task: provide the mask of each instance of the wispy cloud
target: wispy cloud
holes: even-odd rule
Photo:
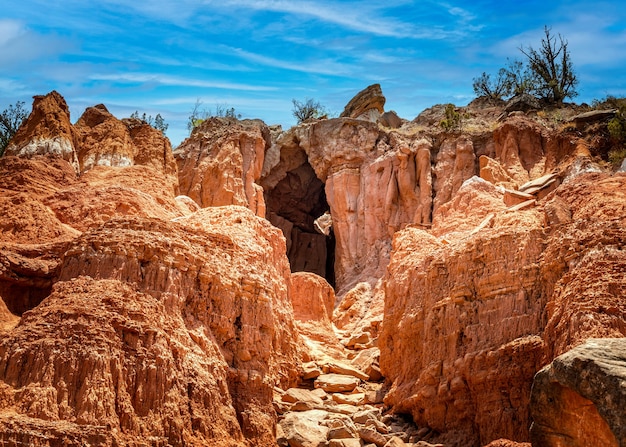
[[[319,59],[310,63],[306,63],[299,61],[291,61],[283,60],[268,56],[251,52],[240,48],[229,48],[232,53],[250,62],[266,66],[275,68],[308,73],[338,76],[349,74],[352,70],[351,65],[344,64],[331,59]]]
[[[223,18],[232,17],[230,27],[236,27],[252,13],[261,12],[284,14],[296,17],[310,18],[351,31],[373,36],[412,39],[437,40],[447,38],[454,38],[469,32],[478,30],[481,26],[471,26],[470,22],[474,21],[475,16],[464,8],[435,1],[418,2],[401,0],[383,2],[370,0],[341,2],[327,1],[261,0],[205,0],[201,2],[190,0],[181,0],[175,4],[168,0],[154,0],[150,2],[134,2],[129,4],[124,0],[103,0],[106,4],[130,7],[142,14],[175,23],[185,27],[194,22],[192,18],[206,14],[210,17],[218,11]],[[425,16],[430,14],[433,9],[446,16],[446,23],[442,26],[434,26],[426,21],[417,20],[405,16],[405,11],[422,12]],[[271,26],[267,23],[260,26]]]
[[[117,83],[146,84],[158,84],[167,86],[188,87],[208,88],[247,91],[272,91],[277,89],[275,87],[235,83],[225,82],[209,81],[158,74],[142,73],[132,73],[102,74],[96,73],[90,75],[89,79],[97,81],[109,81]]]
[[[280,0],[235,0],[228,2],[228,7],[238,6],[258,10],[292,14],[300,16],[309,16],[325,22],[335,24],[353,30],[381,36],[402,37],[410,36],[414,31],[410,24],[373,13],[372,9],[367,6],[367,2],[344,4],[317,2]],[[203,3],[213,6],[217,6],[225,3],[213,0],[208,0]]]
[[[4,46],[24,34],[25,30],[23,24],[15,20],[10,20],[4,19],[0,21],[0,46]]]
[[[601,15],[591,12],[584,13],[569,17],[561,23],[557,23],[550,26],[552,36],[556,37],[560,34],[568,44],[568,49],[572,57],[573,62],[577,65],[594,65],[623,66],[626,61],[626,54],[623,50],[626,46],[626,29],[622,27],[614,29],[614,19],[609,15]],[[494,53],[524,59],[519,49],[531,46],[536,49],[541,46],[541,42],[545,37],[543,25],[499,41],[494,48]]]

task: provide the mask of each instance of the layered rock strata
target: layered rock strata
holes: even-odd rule
[[[6,155],[27,158],[37,155],[55,155],[71,163],[76,173],[85,172],[96,166],[122,166],[143,165],[151,167],[165,175],[168,185],[175,194],[178,190],[178,176],[169,140],[159,131],[137,119],[118,120],[102,104],[86,109],[75,125],[71,125],[69,108],[61,95],[54,91],[46,95],[34,97],[32,112],[15,134],[6,150]]]
[[[624,223],[626,176],[605,174],[590,154],[600,152],[582,123],[576,131],[550,129],[539,113],[514,111],[502,115],[502,107],[466,108],[464,131],[442,131],[443,106],[432,107],[412,122],[382,120],[384,97],[375,87],[359,94],[343,118],[307,122],[283,133],[260,122],[213,118],[204,122],[176,152],[176,166],[165,137],[138,120],[117,120],[102,105],[88,109],[75,126],[70,125],[68,108],[58,93],[36,98],[33,113],[0,163],[0,333],[0,439],[9,444],[184,445],[274,445],[275,406],[282,420],[276,431],[280,442],[297,445],[300,424],[308,418],[323,444],[339,446],[440,442],[450,445],[508,445],[529,440],[532,376],[553,359],[593,337],[624,337]],[[388,386],[385,408],[410,415],[417,427],[379,416],[356,420],[359,410],[380,409]],[[582,407],[588,402],[564,390],[545,392]],[[574,427],[570,421],[545,416],[552,426]]]
[[[92,149],[84,154],[74,139],[78,163],[94,158],[94,164],[77,176],[76,167],[57,153],[2,157],[0,161],[1,208],[0,275],[0,435],[3,445],[214,445],[218,446],[275,445],[275,413],[272,407],[272,388],[294,386],[299,373],[299,342],[290,300],[291,275],[281,232],[246,208],[233,206],[197,209],[185,197],[176,197],[167,161],[161,141],[135,121],[122,126],[101,107],[94,107],[70,133],[83,135]],[[115,153],[133,157],[129,166],[111,166],[96,160],[116,160]],[[49,115],[64,115],[64,109],[45,111]],[[125,128],[132,136],[128,140],[122,133]],[[59,131],[53,126],[41,134]]]
[[[108,111],[104,105],[100,104],[86,109],[75,125],[75,146],[80,165],[81,172],[87,171],[96,166],[117,166],[121,167],[137,165],[149,166],[164,174],[168,185],[175,194],[178,190],[178,176],[170,142],[160,131],[137,119],[118,120]]]
[[[74,132],[70,120],[69,108],[63,97],[55,90],[46,95],[35,96],[30,116],[20,127],[6,148],[5,155],[9,156],[13,155],[28,158],[37,155],[54,154],[69,162],[78,170],[78,162],[74,147]]]

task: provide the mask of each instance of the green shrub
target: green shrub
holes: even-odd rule
[[[144,123],[149,125],[154,128],[161,131],[164,135],[167,130],[169,126],[164,120],[160,114],[158,114],[153,118],[151,115],[147,116],[145,112],[141,117],[138,111],[133,112],[130,117],[131,118],[138,119]]]
[[[441,120],[439,124],[444,130],[449,131],[461,130],[462,128],[464,118],[468,116],[457,111],[454,104],[449,103],[445,107],[445,118]]]
[[[592,104],[596,109],[616,109],[616,114],[607,124],[607,128],[611,143],[611,148],[608,153],[609,162],[615,166],[619,166],[626,157],[626,98],[618,98],[614,96],[608,96],[602,101],[594,100]]]

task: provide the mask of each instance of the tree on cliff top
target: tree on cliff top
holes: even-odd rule
[[[541,47],[536,51],[532,46],[518,48],[526,57],[526,63],[516,60],[509,63],[508,67],[500,69],[496,78],[492,79],[489,74],[484,73],[479,77],[473,79],[473,89],[477,96],[495,99],[529,93],[549,103],[560,105],[567,98],[572,98],[577,95],[576,87],[578,81],[572,67],[571,56],[568,50],[568,43],[559,33],[558,37],[551,34],[551,29],[546,26],[544,30],[545,36],[541,42]]]
[[[568,42],[558,33],[558,38],[550,34],[551,29],[546,26],[544,29],[545,37],[541,42],[541,47],[537,51],[530,46],[525,49],[521,46],[520,51],[527,57],[530,70],[536,79],[535,90],[537,96],[552,103],[561,104],[564,99],[573,97],[577,95],[575,88],[578,82],[573,70],[570,53],[568,51]]]
[[[325,115],[327,115],[325,108],[317,101],[308,97],[303,103],[295,99],[292,99],[293,106],[292,113],[294,117],[298,120],[298,123],[301,123],[309,119],[314,118],[321,118]]]
[[[22,101],[18,101],[15,106],[11,105],[0,114],[0,158],[4,153],[6,148],[10,140],[17,131],[22,123],[28,116],[28,112],[24,107],[25,103]]]
[[[154,128],[161,131],[164,135],[167,130],[169,126],[164,120],[162,116],[158,113],[154,119],[151,115],[147,116],[145,112],[141,117],[138,111],[136,111],[129,117],[131,118],[138,119],[144,123],[148,124]]]

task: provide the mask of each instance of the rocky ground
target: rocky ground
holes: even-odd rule
[[[0,164],[0,444],[10,446],[276,446],[305,447],[486,446],[492,447],[586,445],[626,445],[622,382],[626,374],[626,174],[608,163],[607,122],[616,112],[576,106],[545,110],[528,98],[495,104],[480,100],[457,110],[459,121],[444,130],[445,106],[434,106],[410,122],[387,110],[380,87],[374,84],[352,99],[340,118],[312,120],[285,131],[256,120],[209,118],[173,151],[163,134],[137,119],[117,120],[102,104],[90,108],[72,125],[64,99],[56,92],[35,98],[31,115],[12,140]]]

